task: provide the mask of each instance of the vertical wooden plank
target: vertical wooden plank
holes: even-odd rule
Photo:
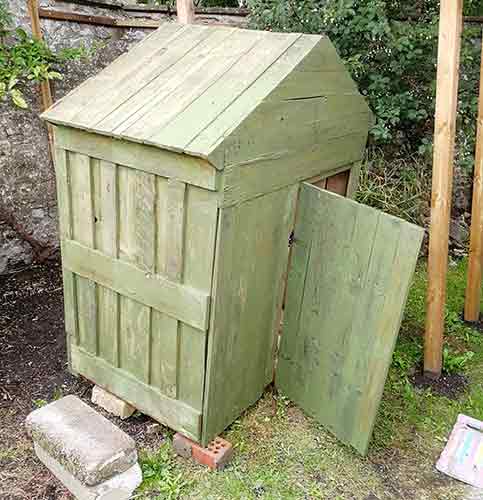
[[[186,184],[172,179],[168,180],[168,190],[167,209],[168,217],[167,228],[168,226],[166,261],[166,274],[168,278],[179,283],[182,279],[183,263],[184,237],[185,215],[185,202]]]
[[[435,128],[430,231],[429,245],[427,309],[425,338],[424,369],[426,375],[435,378],[440,378],[442,365],[442,351],[444,324],[444,312],[446,297],[446,279],[448,259],[449,225],[451,206],[454,152],[461,38],[463,0],[441,0],[440,15]]]
[[[181,400],[193,408],[202,411],[203,395],[205,364],[206,340],[206,333],[200,331],[180,322],[179,339],[178,372],[178,386],[177,399]]]
[[[217,203],[217,194],[193,186],[187,186],[185,197],[183,271],[183,283],[194,288],[211,293],[214,259],[218,210]],[[181,322],[179,326],[178,385],[178,398],[196,409],[202,410],[205,368],[206,333],[197,330]]]
[[[175,399],[177,394],[177,370],[178,348],[178,320],[160,312],[153,310],[152,315],[151,373],[151,384],[159,389],[167,396]],[[156,241],[155,272],[166,277],[169,247],[168,243],[170,233],[168,211],[169,183],[168,179],[157,176],[155,180],[156,193],[155,197]]]
[[[152,312],[152,331],[151,354],[151,367],[150,384],[158,388],[162,393],[171,398],[176,399],[177,395],[177,377],[178,355],[178,320],[154,310]]]
[[[194,9],[193,0],[177,0],[176,4],[177,12],[178,22],[182,24],[192,24],[194,21]]]
[[[482,57],[480,65],[480,83],[476,149],[475,160],[473,190],[472,213],[470,244],[464,316],[466,321],[478,321],[480,314],[481,284],[482,283],[483,235],[483,43],[482,46]]]
[[[69,152],[69,169],[72,188],[72,235],[73,239],[91,248],[95,248],[94,211],[94,199],[91,161],[88,156],[77,153]],[[79,341],[81,346],[90,353],[97,355],[97,312],[96,283],[76,275]]]
[[[357,162],[352,165],[350,170],[350,174],[348,184],[346,196],[349,198],[354,198],[358,189],[360,180],[360,175],[362,166],[362,162]]]
[[[71,192],[69,178],[67,155],[67,151],[57,148],[55,150],[55,161],[57,192],[57,201],[59,221],[59,232],[62,246],[63,240],[72,238],[72,228],[71,219],[72,215],[71,204]],[[68,360],[69,368],[72,371],[70,346],[71,342],[77,346],[79,342],[77,319],[77,311],[76,288],[75,277],[73,273],[63,267],[64,310]]]
[[[342,196],[346,196],[348,188],[350,174],[350,170],[346,170],[334,175],[327,178],[326,189],[329,191],[333,192]]]
[[[294,200],[298,190],[292,186],[223,210],[221,210],[217,256],[214,301],[212,308],[208,341],[207,375],[204,401],[203,440],[204,444],[237,418],[241,411],[251,405],[259,398],[271,377],[273,369],[272,349],[278,330],[278,305],[281,295],[288,254],[288,241],[293,219]]]
[[[104,161],[98,161],[95,165],[94,180],[96,223],[96,247],[104,253],[114,258],[118,257],[118,239],[117,235],[118,223],[117,165]],[[119,364],[119,295],[114,291],[98,285],[98,305],[99,327],[98,336],[99,356],[117,368]]]
[[[38,0],[28,0],[27,3],[28,10],[31,22],[33,39],[34,38],[42,42],[43,38],[40,23]],[[50,84],[49,80],[45,80],[40,82],[40,87],[42,103],[42,110],[44,111],[51,107],[53,103]],[[47,124],[49,144],[51,154],[54,154],[54,147],[53,130],[51,124]]]
[[[366,453],[402,316],[423,233],[422,229],[354,202],[304,184],[301,191],[299,212],[296,225],[293,267],[289,278],[287,307],[277,374],[277,385],[286,395],[333,432],[340,439],[350,444],[363,454]]]
[[[147,272],[154,272],[155,232],[154,218],[155,214],[155,180],[154,175],[119,166],[118,170],[119,200],[119,255],[121,259],[132,263]],[[120,298],[120,322],[119,359],[121,367],[143,382],[149,383],[151,371],[151,333],[152,321],[151,308],[125,297]]]

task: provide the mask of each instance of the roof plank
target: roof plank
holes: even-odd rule
[[[176,115],[174,119],[161,123],[160,127],[149,139],[150,143],[166,142],[181,149],[193,139],[202,130],[213,121],[226,109],[249,87],[281,56],[300,38],[300,34],[278,34],[264,32],[263,38],[223,75],[223,79],[218,80],[208,88],[201,98],[194,101],[186,108]]]
[[[142,43],[136,45],[129,51],[122,55],[98,74],[88,79],[57,102],[44,114],[46,119],[55,123],[68,125],[81,122],[79,117],[89,116],[89,111],[94,110],[93,101],[97,104],[99,99],[109,102],[112,90],[119,87],[120,82],[128,75],[137,72],[139,68],[148,63],[154,52],[162,52],[178,36],[185,32],[187,27],[172,23],[165,23],[157,30],[145,38]]]
[[[264,32],[252,32],[245,30],[236,30],[234,36],[227,40],[211,53],[209,58],[201,67],[197,67],[197,72],[190,72],[187,68],[188,74],[183,75],[183,81],[172,94],[157,102],[155,107],[128,128],[124,128],[122,134],[126,137],[138,137],[142,135],[146,142],[169,144],[169,140],[159,139],[148,139],[153,135],[161,136],[160,131],[172,120],[181,114],[195,102],[206,102],[205,92],[212,86],[221,81],[227,83],[227,79],[230,72],[234,67],[238,67],[244,55],[255,47],[264,36]],[[192,124],[196,127],[200,126],[191,118]]]

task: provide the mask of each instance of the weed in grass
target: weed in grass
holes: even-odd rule
[[[35,399],[34,401],[33,399],[33,404],[36,408],[40,408],[48,404],[48,402],[46,400],[42,399]]]
[[[457,353],[452,350],[446,345],[443,350],[443,359],[442,368],[444,373],[451,374],[459,373],[464,371],[467,367],[474,355],[474,351],[467,351],[461,354]]]
[[[173,500],[178,499],[189,486],[190,482],[185,478],[181,472],[177,472],[175,466],[170,444],[164,443],[156,454],[145,454],[141,456],[140,461],[143,474],[143,483],[139,498],[146,498],[158,500]]]

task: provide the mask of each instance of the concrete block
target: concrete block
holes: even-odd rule
[[[207,447],[203,447],[199,444],[178,433],[173,437],[173,446],[176,453],[185,458],[192,458],[200,464],[208,467],[213,470],[221,470],[231,461],[234,452],[232,444],[226,440],[219,437],[215,438]]]
[[[82,484],[89,486],[94,486],[104,482],[116,475],[124,472],[137,464],[137,453],[133,439],[75,396],[67,396],[32,412],[27,418],[26,426],[36,445],[57,462],[71,475]]]
[[[77,499],[82,500],[129,500],[133,492],[142,482],[142,473],[138,462],[125,471],[99,484],[93,486],[89,486],[82,483],[70,473],[67,469],[44,450],[39,444],[34,443],[34,448],[38,457]]]
[[[136,409],[128,403],[98,386],[95,386],[92,392],[91,401],[110,413],[123,419],[126,419],[134,413]]]

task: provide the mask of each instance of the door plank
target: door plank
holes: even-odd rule
[[[102,160],[94,161],[94,175],[95,211],[96,217],[95,232],[96,248],[112,258],[117,258],[118,250],[118,240],[117,236],[118,218],[117,168],[115,164]],[[99,356],[115,367],[119,366],[118,352],[119,336],[119,295],[111,289],[98,285],[99,345]]]
[[[91,159],[87,155],[69,152],[69,176],[72,187],[71,192],[76,194],[72,198],[72,233],[73,239],[90,248],[95,248],[94,227],[94,203]],[[79,344],[89,352],[95,355],[97,354],[97,292],[95,283],[77,275],[75,279],[76,284],[78,313]]]
[[[303,183],[301,190],[296,223],[292,262],[289,274],[286,312],[276,382],[281,391],[334,433],[338,438],[354,447],[364,455],[367,451],[383,389],[423,235],[423,230],[401,220],[309,184]]]

